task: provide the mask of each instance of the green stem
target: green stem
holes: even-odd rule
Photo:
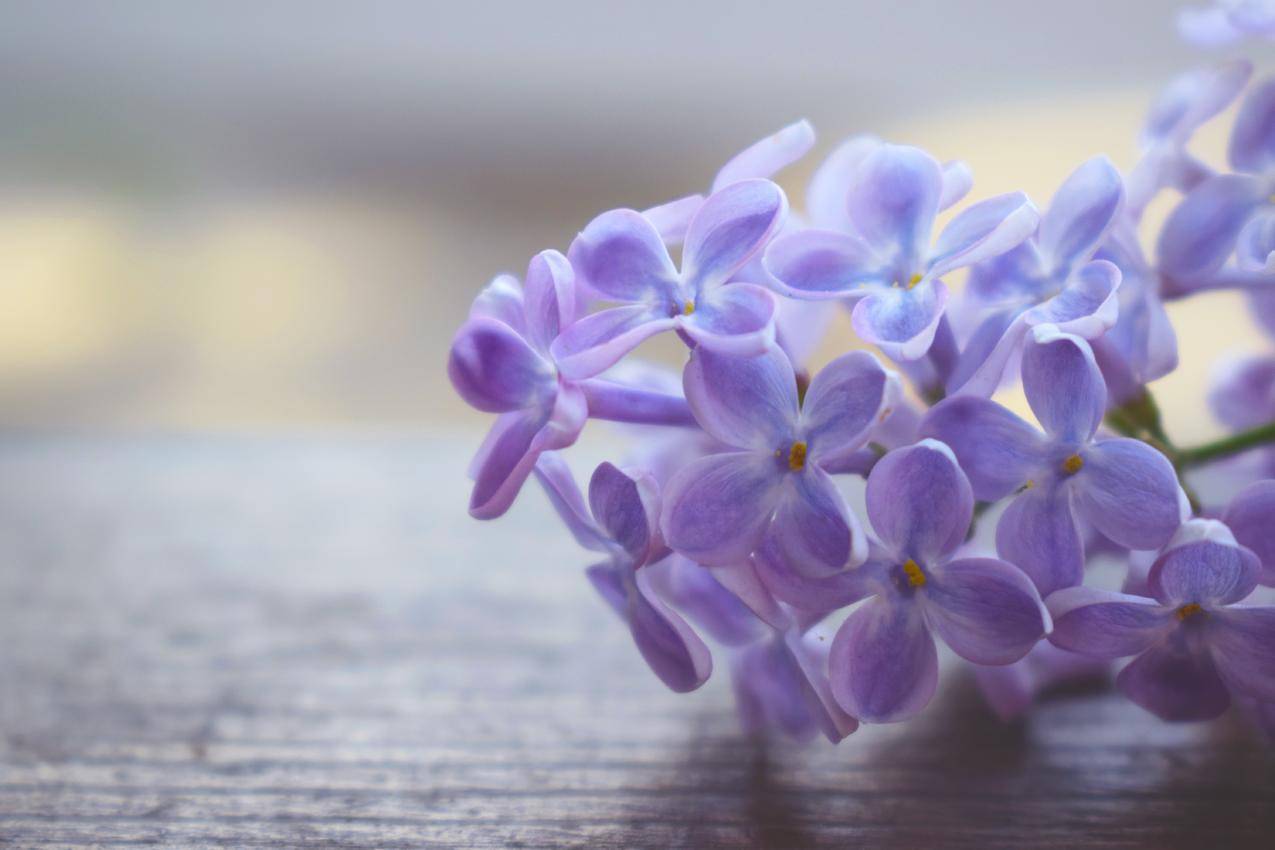
[[[1275,421],[1227,437],[1197,446],[1176,450],[1176,464],[1181,468],[1189,468],[1202,465],[1212,461],[1230,457],[1250,449],[1275,442]]]

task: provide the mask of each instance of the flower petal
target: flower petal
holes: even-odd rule
[[[545,491],[547,497],[572,535],[582,547],[595,551],[604,551],[608,549],[609,540],[590,514],[580,491],[566,463],[557,452],[544,452],[536,461],[534,472]]]
[[[942,188],[939,204],[940,211],[945,210],[962,200],[971,190],[973,183],[972,171],[966,162],[958,160],[942,163]]]
[[[790,556],[773,536],[768,535],[753,556],[757,576],[771,594],[777,599],[806,612],[820,614],[839,609],[858,601],[878,590],[874,578],[878,572],[867,565],[820,576],[815,570],[794,568]]]
[[[835,149],[814,173],[807,194],[806,209],[813,225],[818,228],[849,232],[853,227],[848,211],[848,195],[859,166],[870,153],[883,144],[880,139],[869,135],[861,135],[845,141]]]
[[[1253,591],[1260,568],[1257,558],[1251,551],[1238,545],[1230,529],[1217,520],[1193,519],[1184,523],[1165,550],[1152,565],[1147,577],[1147,586],[1150,593],[1164,605],[1173,606],[1192,603],[1208,606],[1227,605],[1245,598]]]
[[[919,606],[878,596],[852,612],[835,636],[829,658],[831,691],[837,702],[847,713],[864,721],[881,723],[903,720],[921,711],[933,696],[937,682],[937,651]]]
[[[572,323],[576,317],[574,272],[566,257],[555,249],[539,252],[530,262],[524,284],[525,315],[528,339],[542,351],[548,352],[550,345],[560,332]]]
[[[667,484],[660,524],[667,544],[693,560],[706,565],[725,565],[747,559],[762,539],[780,496],[783,477],[769,453],[738,452],[713,455],[698,460],[687,466]]]
[[[470,309],[469,318],[490,318],[504,323],[521,335],[526,333],[523,289],[516,277],[508,274],[502,274],[495,277],[476,297]]]
[[[638,212],[627,209],[617,209],[603,213],[592,220],[571,244],[568,255],[580,283],[589,286],[605,297],[623,302],[634,302],[656,298],[667,299],[676,296],[678,276],[660,234],[652,223]]]
[[[1275,210],[1264,210],[1253,215],[1237,235],[1236,259],[1239,266],[1244,269],[1270,274],[1275,273]]]
[[[595,468],[589,484],[589,502],[591,513],[599,526],[627,552],[635,566],[644,564],[654,549],[659,549],[658,533],[659,501],[658,484],[647,474],[628,474],[607,461]]]
[[[1168,542],[1182,521],[1180,486],[1171,462],[1157,450],[1139,440],[1119,438],[1095,442],[1081,451],[1083,466],[1071,479],[1077,512],[1107,537],[1123,546],[1136,549],[1156,549]]]
[[[1055,194],[1040,224],[1040,231],[1037,242],[1046,266],[1057,280],[1065,279],[1073,268],[1091,258],[1113,224],[1123,199],[1123,185],[1118,171],[1108,158],[1100,155],[1085,162],[1069,176]]]
[[[867,481],[866,502],[868,517],[879,539],[901,557],[915,558],[923,563],[930,563],[956,549],[964,540],[972,518],[973,496],[970,484],[949,447],[933,439],[924,439],[912,446],[888,452],[875,466]]]
[[[1264,585],[1275,585],[1275,480],[1263,480],[1250,485],[1235,496],[1223,516],[1223,521],[1232,531],[1238,543],[1252,551],[1262,563],[1262,569],[1257,580]]]
[[[1275,701],[1275,607],[1263,606],[1233,606],[1212,614],[1207,624],[1208,636],[1214,662],[1222,678],[1233,691],[1263,701]]]
[[[947,287],[938,279],[926,279],[911,287],[876,288],[857,303],[853,311],[852,319],[855,330],[864,341],[878,346],[888,356],[896,360],[906,361],[919,359],[930,349],[948,298]]]
[[[830,476],[814,465],[809,465],[799,473],[786,475],[783,492],[766,538],[774,541],[793,567],[812,577],[825,576],[862,563],[867,553],[867,543],[859,526]]]
[[[751,559],[739,563],[710,568],[714,578],[752,612],[756,618],[777,630],[787,629],[793,624],[792,619],[762,580],[755,565]]]
[[[1157,245],[1158,264],[1163,271],[1176,279],[1177,288],[1189,288],[1192,280],[1203,278],[1221,267],[1234,249],[1239,232],[1250,216],[1266,198],[1259,181],[1247,175],[1223,174],[1206,179],[1188,193],[1170,214],[1161,230]]]
[[[1175,78],[1163,91],[1152,107],[1141,135],[1140,143],[1145,147],[1160,141],[1185,142],[1200,125],[1226,108],[1243,89],[1252,71],[1251,63],[1244,61],[1233,61],[1190,71]]]
[[[895,257],[899,266],[916,271],[928,245],[942,190],[942,173],[940,164],[927,153],[915,147],[881,144],[865,156],[858,166],[847,199],[847,208],[856,230],[870,245]]]
[[[582,394],[575,388],[565,385],[559,391],[551,411],[547,413],[529,409],[501,415],[493,427],[493,432],[484,444],[480,463],[476,465],[469,509],[471,516],[480,519],[491,519],[502,515],[512,503],[542,452],[564,448],[575,442],[587,419],[587,407]]]
[[[712,668],[712,661],[709,649],[684,619],[662,601],[650,586],[650,580],[645,569],[637,571],[633,579],[636,587],[630,590],[628,618],[631,632],[636,645],[650,667],[667,687],[676,692],[687,692],[698,688],[709,678]]]
[[[734,183],[710,195],[692,219],[688,227],[683,251],[682,278],[691,292],[700,293],[725,282],[755,254],[762,249],[783,224],[788,208],[785,195],[772,181],[761,179],[750,179]]]
[[[855,351],[839,357],[815,375],[807,390],[801,410],[801,428],[809,447],[810,458],[817,464],[825,460],[833,461],[862,447],[886,407],[896,401],[897,385],[875,356],[865,351]]]
[[[1021,354],[1022,347],[1031,327],[1026,318],[1017,308],[995,310],[984,318],[966,344],[947,382],[948,396],[967,395],[987,398],[994,394],[1006,379],[1011,365]]]
[[[673,606],[697,626],[716,640],[728,646],[742,646],[757,640],[770,631],[762,621],[742,602],[718,581],[719,572],[701,566],[679,555],[675,554],[641,569],[659,597]]]
[[[1250,89],[1241,106],[1232,128],[1228,152],[1228,158],[1234,170],[1254,174],[1264,174],[1275,168],[1275,79],[1269,78],[1260,82]]]
[[[680,245],[684,239],[690,220],[706,200],[703,195],[695,194],[670,201],[660,205],[643,210],[641,214],[654,226],[666,246]]]
[[[1084,554],[1081,538],[1070,508],[1066,488],[1050,481],[1039,482],[1013,498],[999,520],[996,529],[996,547],[998,555],[1021,569],[1029,576],[1043,597],[1048,597],[1054,591],[1079,584],[1083,576]]]
[[[1062,290],[1044,302],[1028,310],[1025,316],[1031,325],[1055,324],[1061,332],[1072,334],[1087,340],[1098,339],[1117,322],[1119,311],[1119,299],[1117,294],[1122,278],[1121,271],[1115,264],[1105,260],[1097,260],[1085,264],[1074,272]]]
[[[1034,327],[1027,340],[1022,360],[1023,388],[1032,411],[1047,433],[1061,442],[1078,445],[1090,439],[1097,430],[1105,413],[1107,396],[1105,384],[1088,342],[1076,336],[1062,333],[1052,324]]]
[[[798,404],[796,377],[786,356],[779,348],[751,358],[732,357],[698,347],[692,353],[682,375],[685,395],[695,417],[705,431],[727,445],[764,451],[778,450],[792,439],[797,424]]]
[[[1210,406],[1217,419],[1231,429],[1239,430],[1259,426],[1275,417],[1275,356],[1260,356],[1233,359],[1222,362],[1216,370],[1213,387],[1209,397]]]
[[[1230,706],[1230,697],[1211,660],[1205,655],[1190,651],[1178,641],[1164,641],[1147,650],[1122,670],[1116,680],[1116,687],[1133,702],[1164,720],[1173,722],[1205,720],[1220,716]]]
[[[780,641],[765,640],[748,647],[735,655],[732,661],[732,684],[742,725],[746,733],[754,734],[777,730],[798,741],[806,741],[816,733],[817,720],[810,710],[810,704],[802,681],[803,677],[786,646]]]
[[[1059,590],[1047,596],[1046,603],[1053,620],[1053,629],[1049,636],[1051,643],[1063,649],[1090,657],[1117,658],[1140,653],[1164,638],[1175,626],[1177,621],[1172,611],[1145,597],[1105,591],[1083,586],[1075,586]]]
[[[997,501],[1026,484],[1044,460],[1047,443],[1038,430],[1000,405],[986,399],[969,396],[959,396],[947,399],[934,406],[922,420],[920,435],[940,440],[951,448],[972,486],[975,497],[983,501]]]
[[[774,346],[775,334],[774,317],[776,308],[774,295],[763,287],[745,283],[732,283],[709,290],[698,298],[693,315],[676,317],[677,324],[702,347],[737,357],[750,357],[763,353]]]
[[[953,218],[940,234],[930,257],[929,275],[937,276],[1001,255],[1020,244],[1034,233],[1040,220],[1038,211],[1022,192],[1013,192],[987,199],[968,207]]]
[[[563,332],[551,345],[551,352],[562,375],[572,380],[580,380],[594,376],[613,366],[648,338],[676,327],[677,323],[658,309],[646,304],[632,304],[603,310],[578,320]]]
[[[920,595],[929,626],[960,656],[974,663],[1000,665],[1009,664],[1025,656],[1049,629],[1049,616],[1034,586],[1021,570],[1001,560],[990,558],[966,558],[931,567],[931,574]]]
[[[785,634],[784,642],[803,675],[807,694],[807,702],[826,738],[832,743],[838,743],[859,728],[858,720],[845,712],[837,702],[831,691],[828,672],[828,660],[830,653],[830,643],[818,629],[812,629],[803,634],[794,629]]]
[[[454,338],[449,352],[448,373],[454,388],[472,407],[485,412],[502,413],[533,405],[553,392],[556,383],[552,366],[509,326],[493,319],[481,317],[464,322]]]
[[[867,243],[850,233],[814,229],[799,231],[779,237],[768,248],[764,257],[765,270],[777,281],[779,292],[795,298],[839,298],[855,292],[865,283],[882,282],[886,273],[881,260]]]
[[[760,140],[737,154],[720,169],[713,182],[712,191],[716,192],[734,183],[751,178],[769,178],[784,168],[802,158],[815,145],[815,131],[809,121],[803,119],[786,126],[775,133]]]

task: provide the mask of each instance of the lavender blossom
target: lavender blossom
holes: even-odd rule
[[[1042,217],[1036,237],[999,256],[972,266],[967,291],[972,302],[988,312],[970,339],[948,384],[948,390],[987,396],[998,388],[1011,361],[1017,357],[1031,328],[1045,324],[1057,325],[1061,331],[1087,339],[1099,338],[1116,323],[1118,306],[1116,293],[1121,281],[1121,269],[1109,261],[1091,259],[1118,219],[1123,199],[1123,185],[1119,174],[1106,156],[1089,159],[1063,182]]]
[[[455,390],[475,409],[499,415],[469,468],[474,484],[469,507],[471,515],[482,520],[498,517],[510,507],[542,452],[568,447],[576,440],[588,416],[634,422],[690,425],[689,409],[681,398],[599,379],[580,382],[563,379],[550,349],[562,329],[573,321],[576,314],[575,284],[571,265],[558,251],[544,251],[531,260],[524,287],[509,275],[499,276],[476,298],[468,321],[458,331],[449,352],[448,373]]]
[[[648,475],[626,473],[606,462],[598,467],[590,480],[588,509],[566,465],[553,454],[542,455],[535,470],[556,510],[581,547],[604,554],[607,559],[589,568],[587,574],[597,591],[629,626],[635,643],[650,668],[670,689],[681,692],[696,689],[709,678],[712,668],[711,653],[702,640],[652,587],[650,564],[659,563],[667,553],[655,522],[659,508],[658,488]]]
[[[852,157],[852,177],[840,201],[846,213],[844,228],[811,230],[780,236],[767,251],[763,262],[786,296],[810,299],[856,298],[852,321],[858,334],[896,360],[915,360],[927,353],[934,339],[949,295],[941,275],[1004,252],[1023,241],[1035,228],[1039,216],[1023,193],[1011,193],[988,199],[963,210],[942,232],[931,248],[931,231],[945,192],[943,169],[935,159],[917,148],[866,142]]]
[[[1171,462],[1153,447],[1134,439],[1094,439],[1106,409],[1107,391],[1088,343],[1078,337],[1063,333],[1049,324],[1034,328],[1022,358],[1023,384],[1028,402],[1044,433],[994,402],[973,396],[953,397],[932,408],[921,425],[921,434],[941,439],[952,448],[973,485],[976,497],[987,502],[1014,496],[997,525],[997,552],[1026,572],[1043,595],[1080,583],[1085,556],[1077,523],[1077,513],[1114,542],[1130,548],[1153,549],[1167,542],[1182,520],[1187,509]]]
[[[1239,492],[1229,504],[1222,516],[1222,520],[1233,533],[1238,543],[1253,552],[1259,561],[1260,568],[1256,577],[1257,584],[1275,587],[1275,479],[1266,479],[1252,484]]]
[[[1010,563],[992,558],[951,558],[964,540],[972,518],[973,492],[950,449],[938,441],[924,440],[914,446],[889,452],[874,468],[867,482],[867,513],[876,536],[870,560],[856,570],[871,586],[874,596],[851,614],[835,635],[829,660],[832,693],[844,711],[866,722],[890,722],[904,719],[924,709],[937,685],[937,655],[932,633],[937,633],[959,656],[979,664],[1009,664],[1023,657],[1049,629],[1049,617],[1030,579]]]
[[[727,354],[749,356],[762,353],[774,345],[774,297],[764,286],[731,281],[733,275],[764,247],[788,214],[784,192],[768,180],[752,179],[731,184],[710,196],[688,223],[680,271],[675,266],[659,233],[651,222],[634,210],[613,210],[597,217],[575,238],[568,255],[583,284],[605,298],[626,303],[579,319],[554,342],[552,350],[564,375],[577,380],[600,373],[651,336],[674,329],[684,334],[688,342]]]
[[[1049,640],[1061,648],[1098,658],[1137,657],[1117,676],[1117,687],[1134,702],[1163,719],[1176,721],[1209,719],[1224,713],[1234,695],[1261,701],[1275,701],[1275,607],[1238,604],[1254,590],[1260,566],[1254,553],[1237,544],[1229,529],[1218,521],[1195,519],[1184,524],[1151,568],[1148,578],[1149,598],[1082,587],[1067,588],[1049,596],[1047,602],[1055,624]]]
[[[873,425],[894,396],[894,381],[871,354],[857,351],[839,358],[815,376],[801,402],[792,365],[780,349],[752,358],[735,358],[699,348],[693,352],[684,373],[684,387],[695,418],[706,431],[731,450],[702,458],[690,464],[668,484],[661,525],[670,547],[703,564],[716,565],[745,561],[767,535],[776,539],[783,550],[808,555],[802,562],[821,573],[835,572],[862,561],[867,549],[857,522],[825,469],[862,447]]]
[[[1275,40],[1275,4],[1268,0],[1216,0],[1212,4],[1204,6],[1192,6],[1181,10],[1178,19],[1178,31],[1185,40],[1197,46],[1207,48],[1227,46],[1249,36]]]

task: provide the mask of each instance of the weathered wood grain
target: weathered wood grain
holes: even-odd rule
[[[751,740],[736,731],[724,669],[699,693],[683,698],[662,690],[580,575],[587,560],[559,530],[533,490],[503,523],[480,525],[463,516],[463,467],[470,441],[411,439],[86,438],[8,436],[0,444],[0,842],[16,847],[664,847],[1275,847],[1275,759],[1240,723],[1168,726],[1101,690],[1056,695],[1026,722],[1004,726],[986,715],[966,674],[949,675],[939,702],[912,724],[864,729],[836,748]]]

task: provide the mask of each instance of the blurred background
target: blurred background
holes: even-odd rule
[[[807,116],[821,134],[816,154],[781,178],[798,208],[810,170],[842,137],[865,130],[971,163],[976,179],[973,198],[1023,187],[1041,206],[1075,164],[1101,151],[1127,169],[1146,106],[1171,75],[1206,59],[1179,42],[1173,26],[1177,0],[838,2],[646,2],[631,4],[546,0],[537,3],[321,2],[94,3],[9,2],[0,32],[0,426],[86,430],[465,428],[480,421],[453,396],[443,371],[447,346],[474,293],[498,271],[521,272],[535,250],[566,246],[585,221],[604,208],[647,206],[703,188],[728,155],[785,123]],[[1199,399],[1217,353],[1262,345],[1232,296],[1215,295],[1176,310],[1185,364],[1160,393],[1182,437],[1206,436],[1213,429]],[[1204,133],[1197,149],[1220,162],[1227,117]]]

